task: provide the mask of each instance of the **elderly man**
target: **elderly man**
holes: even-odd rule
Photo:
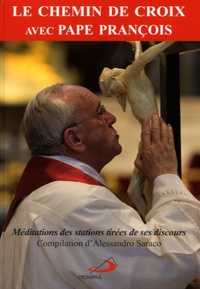
[[[147,119],[143,120],[141,137],[143,146],[143,154],[136,157],[135,164],[153,185],[153,200],[152,207],[144,222],[136,211],[119,200],[107,187],[99,173],[103,167],[122,151],[119,136],[113,126],[116,121],[116,117],[106,110],[96,95],[83,87],[57,84],[40,92],[27,106],[22,126],[25,137],[33,156],[27,165],[19,184],[7,218],[1,240],[1,288],[8,289],[84,289],[88,288],[147,289],[183,289],[192,282],[200,271],[200,204],[185,187],[177,175],[177,165],[172,128],[154,113],[151,122]]]

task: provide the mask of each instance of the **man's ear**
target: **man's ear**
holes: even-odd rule
[[[83,152],[85,148],[85,146],[80,135],[77,132],[76,127],[70,127],[72,128],[67,128],[64,132],[63,139],[64,137],[64,142],[67,147],[76,152]]]

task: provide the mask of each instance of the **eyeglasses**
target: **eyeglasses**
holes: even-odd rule
[[[93,114],[85,119],[82,120],[77,123],[76,123],[73,125],[68,127],[68,128],[77,126],[77,125],[81,124],[86,121],[96,116],[101,115],[104,117],[106,117],[106,111],[107,113],[105,106],[103,105],[100,106],[100,111],[97,111],[99,112]]]

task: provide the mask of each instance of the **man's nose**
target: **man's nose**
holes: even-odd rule
[[[106,115],[106,119],[107,123],[112,124],[114,124],[115,123],[117,119],[116,118],[113,114],[108,111],[107,111]]]

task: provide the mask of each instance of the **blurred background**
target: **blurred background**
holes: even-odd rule
[[[29,100],[45,87],[60,82],[82,85],[96,93],[108,110],[118,118],[115,126],[120,136],[120,141],[124,151],[103,169],[102,173],[111,189],[118,195],[125,195],[132,172],[140,135],[140,128],[139,124],[132,115],[129,105],[125,114],[114,98],[107,98],[102,95],[99,88],[98,79],[104,67],[115,68],[126,68],[134,59],[131,45],[126,42],[44,42],[37,41],[30,42],[0,42],[0,49],[0,172],[0,230],[14,193],[17,184],[30,155],[23,137],[20,132],[20,126],[25,108]],[[200,51],[196,50],[180,54],[180,77],[181,99],[181,141],[183,181],[195,196],[200,199]],[[146,66],[146,73],[153,83],[159,105],[160,101],[159,94],[160,89],[159,62],[159,57]],[[142,48],[145,49],[145,41]]]

